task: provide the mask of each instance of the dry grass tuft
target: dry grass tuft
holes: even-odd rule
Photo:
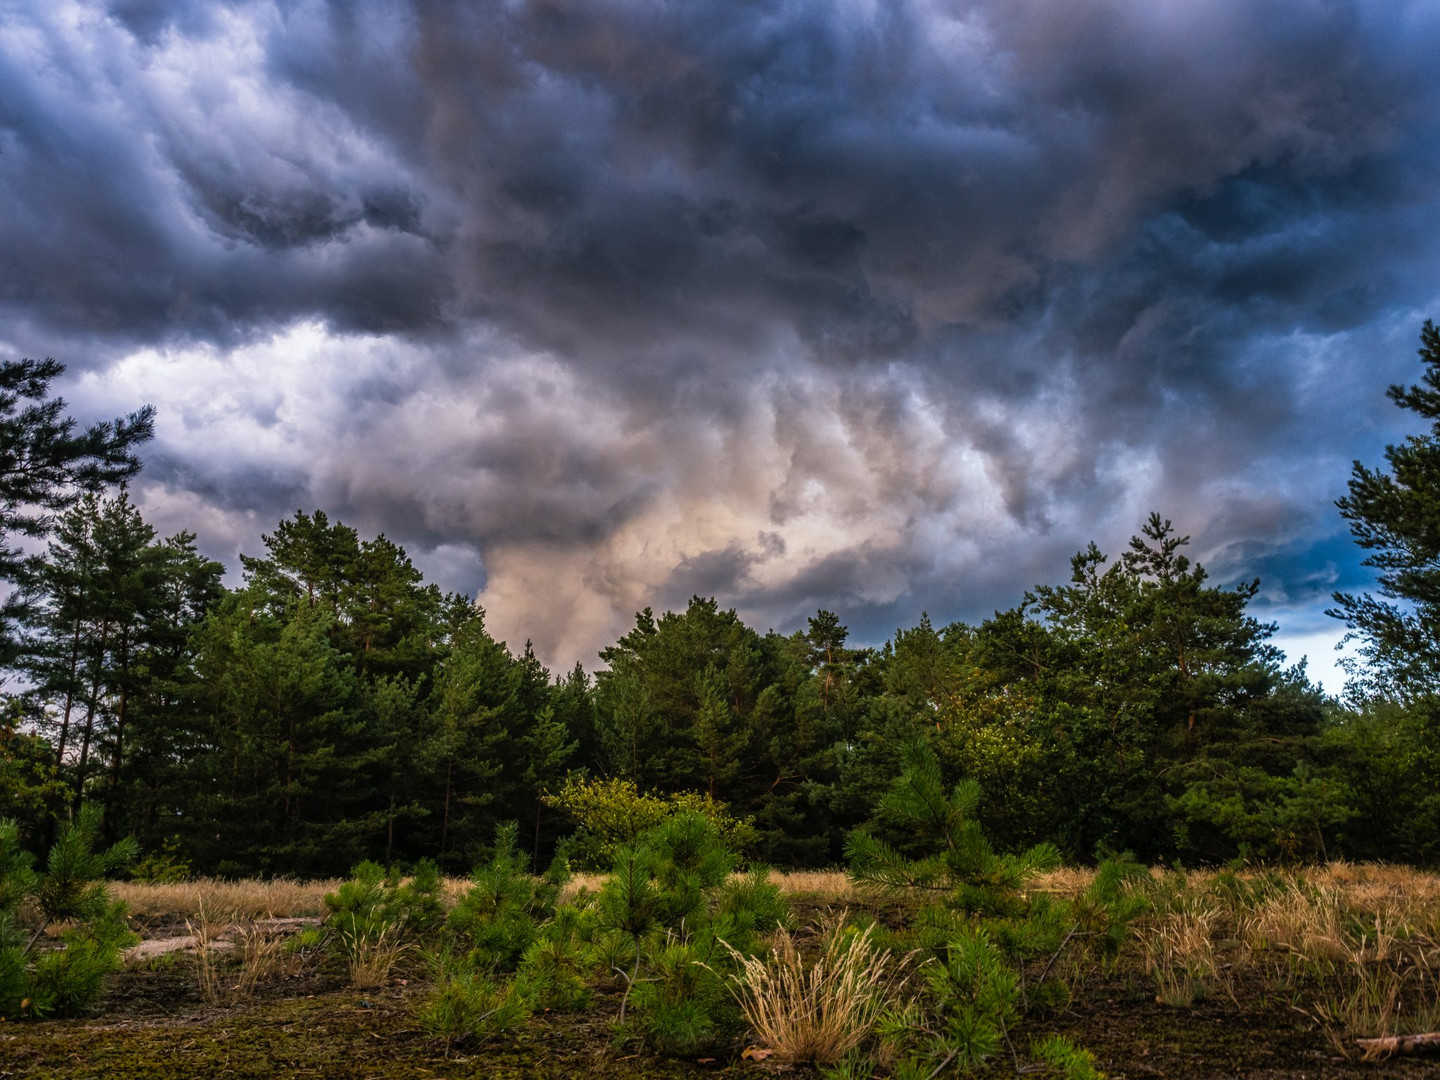
[[[1158,1002],[1175,1007],[1186,1007],[1208,996],[1220,972],[1215,949],[1216,929],[1221,919],[1221,912],[1215,908],[1191,907],[1170,912],[1143,933],[1141,939],[1147,973],[1155,980]]]
[[[193,917],[185,921],[196,960],[196,974],[202,999],[211,1004],[226,1005],[251,997],[259,985],[285,974],[298,974],[309,958],[287,950],[291,928],[279,928],[239,917],[234,909],[206,903],[202,898]]]
[[[1094,869],[1079,867],[1060,867],[1036,875],[1031,881],[1028,887],[1035,891],[1046,892],[1061,896],[1074,896],[1079,894],[1094,881]]]
[[[1440,878],[1408,867],[1336,863],[1299,871],[1228,874],[1205,872],[1154,877],[1156,912],[1136,928],[1148,971],[1155,977],[1159,999],[1180,1006],[1201,995],[1207,983],[1235,993],[1230,983],[1235,967],[1256,963],[1268,969],[1268,979],[1294,991],[1321,992],[1311,1011],[1337,1050],[1351,1057],[1354,1038],[1430,1030],[1440,1025],[1440,943]],[[1232,949],[1229,965],[1216,960],[1220,948]]]
[[[807,967],[788,931],[781,930],[768,960],[734,954],[742,969],[732,980],[732,990],[754,1034],[780,1064],[808,1062],[822,1065],[838,1062],[869,1038],[879,1017],[900,990],[886,978],[894,954],[876,946],[872,939],[873,926],[857,933],[837,926],[830,934],[825,952]]]
[[[1344,931],[1345,907],[1340,889],[1332,883],[1323,882],[1309,888],[1295,878],[1287,878],[1281,890],[1262,900],[1243,920],[1243,934],[1253,949],[1276,948],[1289,952],[1296,961],[1318,968],[1344,961],[1350,956],[1350,948]]]
[[[363,925],[352,917],[348,928],[342,924],[335,929],[335,934],[350,971],[351,985],[358,989],[374,989],[386,984],[392,971],[404,955],[414,949],[414,944],[402,941],[403,931],[399,925],[393,923],[382,926]]]
[[[859,896],[861,891],[850,880],[845,871],[835,870],[821,871],[795,871],[773,874],[772,879],[785,896],[818,896],[833,902],[847,902]]]
[[[234,947],[231,942],[221,942],[221,938],[233,925],[213,904],[208,910],[202,897],[196,907],[196,915],[185,923],[195,945],[199,989],[202,999],[211,1004],[222,1004],[228,999],[226,981],[222,973],[223,955]]]
[[[272,931],[252,923],[235,929],[236,949],[240,956],[240,968],[231,992],[244,999],[252,996],[257,986],[290,971],[285,950],[286,936]]]

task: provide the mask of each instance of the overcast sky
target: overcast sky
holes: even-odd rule
[[[284,516],[311,508],[403,544],[434,581],[478,595],[495,633],[560,668],[586,662],[632,623],[634,611],[714,595],[760,629],[794,630],[820,606],[838,611],[858,641],[877,642],[919,618],[979,620],[1036,584],[1065,581],[1069,556],[1092,540],[1116,554],[1152,508],[1173,519],[1218,582],[1263,578],[1256,614],[1280,622],[1280,644],[1327,676],[1339,627],[1321,614],[1331,591],[1369,582],[1334,506],[1355,457],[1371,461],[1414,425],[1383,397],[1386,383],[1418,377],[1418,328],[1440,309],[1440,4],[1399,0],[835,0],[370,0],[210,3],[199,0],[0,0],[0,355],[54,356],[71,366],[64,389],[77,415],[106,416],[154,402],[160,417],[136,498],[162,533],[190,527],[230,567]]]

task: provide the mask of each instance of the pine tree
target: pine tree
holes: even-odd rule
[[[129,705],[126,739],[112,765],[107,819],[116,833],[128,832],[140,839],[144,850],[153,854],[176,840],[176,826],[188,816],[185,774],[194,749],[198,721],[194,709],[196,694],[192,637],[225,593],[221,582],[224,566],[199,554],[193,533],[182,532],[150,547],[152,579],[146,617],[135,660],[136,682]]]
[[[75,420],[64,415],[67,403],[60,397],[49,398],[50,384],[64,372],[64,365],[50,359],[0,362],[0,580],[13,581],[25,558],[10,542],[13,534],[41,537],[49,532],[54,514],[70,507],[85,493],[93,494],[132,478],[141,468],[135,449],[153,436],[154,409],[148,406],[113,421],[96,423],[77,436]],[[15,645],[10,622],[19,612],[9,600],[0,609],[0,661],[10,662]]]
[[[113,789],[123,760],[127,724],[144,673],[140,658],[149,617],[157,603],[161,563],[153,532],[123,490],[117,498],[101,500],[88,495],[61,517],[45,557],[28,560],[21,577],[31,631],[23,666],[33,683],[43,725],[54,734],[56,763],[71,769],[77,805],[88,781],[106,773]]]
[[[502,821],[519,820],[523,845],[533,859],[541,854],[542,797],[547,787],[557,785],[575,746],[553,708],[550,676],[528,645],[518,659],[486,630],[483,611],[472,605],[470,619],[455,633],[448,656],[437,672],[433,704],[436,729],[429,754],[437,788],[431,809],[432,825],[442,864],[458,867],[469,863]]]
[[[263,599],[247,588],[227,596],[196,634],[198,713],[203,720],[190,770],[191,803],[189,849],[199,868],[225,873],[336,873],[362,859],[368,842],[382,834],[375,793],[366,782],[379,752],[358,708],[355,677],[345,658],[330,644],[330,615],[322,609],[301,604],[278,616],[265,611]]]
[[[1422,328],[1419,355],[1426,366],[1420,385],[1391,385],[1386,393],[1397,405],[1430,422],[1429,432],[1409,436],[1402,444],[1386,446],[1386,469],[1373,469],[1354,461],[1348,495],[1336,502],[1357,543],[1371,553],[1363,564],[1378,570],[1379,597],[1335,593],[1336,614],[1363,640],[1363,656],[1374,666],[1370,676],[1383,687],[1408,697],[1440,694],[1440,330],[1428,319]]]

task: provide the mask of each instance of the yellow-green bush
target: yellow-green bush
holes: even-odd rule
[[[632,781],[621,779],[589,779],[571,774],[559,792],[545,797],[546,804],[569,813],[579,827],[564,843],[563,852],[574,869],[587,871],[610,870],[618,850],[649,830],[676,815],[692,813],[702,816],[714,824],[725,847],[738,855],[752,848],[757,838],[752,819],[732,816],[726,804],[694,791],[666,795],[640,791]]]

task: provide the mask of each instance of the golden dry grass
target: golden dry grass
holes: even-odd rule
[[[1212,921],[1217,935],[1241,940],[1258,949],[1291,952],[1312,960],[1342,959],[1352,951],[1353,940],[1368,933],[1372,949],[1376,940],[1423,938],[1440,941],[1440,876],[1404,866],[1342,863],[1267,874],[1245,871],[1237,876],[1208,871],[1189,871],[1182,880],[1159,868],[1151,873],[1161,914],[1171,904],[1190,911],[1196,902],[1220,912]],[[228,881],[204,878],[177,884],[112,883],[112,896],[127,903],[133,916],[190,919],[203,907],[217,919],[232,922],[269,918],[324,916],[324,895],[339,888],[340,880],[301,881],[290,879]],[[771,875],[784,895],[845,903],[867,896],[840,871],[798,871]],[[1094,873],[1084,868],[1062,868],[1037,876],[1030,888],[1071,896],[1086,888]],[[601,887],[603,874],[575,874],[565,889],[566,898]],[[469,885],[464,878],[449,878],[443,883],[446,900],[453,904]],[[1144,924],[1154,929],[1160,924],[1154,917]],[[1236,880],[1250,890],[1235,888]]]
[[[230,881],[210,878],[198,878],[189,882],[156,884],[117,882],[110,886],[111,897],[126,903],[132,916],[192,918],[202,906],[230,920],[314,916],[324,915],[323,896],[339,887],[339,880],[300,881],[288,879]]]
[[[1320,987],[1321,999],[1312,1012],[1337,1049],[1350,1056],[1354,1038],[1433,1028],[1440,1020],[1440,876],[1403,866],[1336,863],[1325,866],[1238,875],[1199,871],[1185,875],[1152,875],[1156,908],[1134,930],[1160,999],[1180,1006],[1193,990],[1217,987],[1232,992],[1234,974],[1248,967],[1260,970],[1271,985]]]
[[[827,900],[845,902],[862,895],[865,890],[852,884],[844,871],[829,870],[825,871],[796,871],[772,874],[772,879],[778,886],[783,894],[789,896],[818,896]]]
[[[110,885],[111,896],[126,903],[132,915],[147,918],[192,918],[202,906],[231,922],[253,919],[324,916],[324,894],[336,891],[342,882],[338,879],[303,881],[283,878],[268,880],[230,880],[199,878],[188,882],[155,884],[119,881]],[[798,871],[771,875],[783,893],[790,896],[814,895],[842,903],[861,895],[842,871]],[[597,891],[606,875],[581,873],[572,876],[564,891],[563,898],[570,899],[582,890]],[[454,904],[470,885],[465,878],[447,878],[442,882],[446,904]]]
[[[1147,972],[1155,981],[1158,1001],[1168,1005],[1182,1007],[1208,995],[1219,974],[1216,953],[1217,930],[1223,915],[1217,908],[1195,905],[1169,912],[1158,918],[1153,925],[1143,928],[1140,937]]]
[[[732,953],[742,969],[732,980],[732,989],[755,1038],[783,1065],[807,1062],[824,1065],[838,1062],[869,1038],[880,1015],[890,1006],[899,989],[888,976],[896,958],[890,950],[877,947],[872,938],[874,926],[854,934],[838,924],[831,928],[825,952],[807,965],[788,931],[780,931],[768,959]]]

